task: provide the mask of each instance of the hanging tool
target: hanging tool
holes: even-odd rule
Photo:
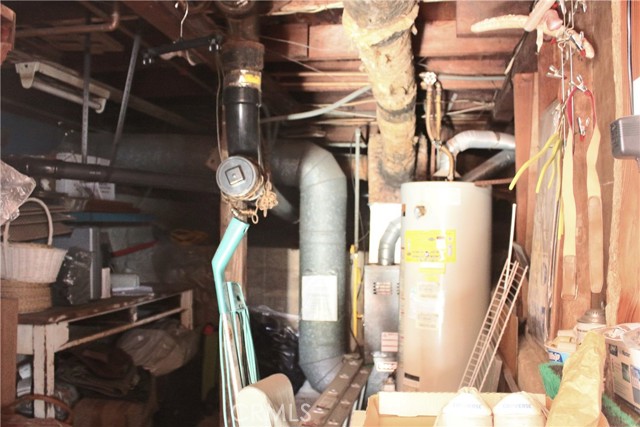
[[[223,413],[225,426],[233,426],[237,425],[236,403],[239,390],[258,381],[258,371],[249,321],[249,313],[239,284],[234,282],[228,282],[224,280],[224,271],[233,254],[244,237],[249,226],[248,224],[234,217],[229,224],[211,262],[218,306],[220,315],[219,328],[219,344],[221,371]]]
[[[597,169],[597,162],[599,151],[601,135],[597,122],[595,99],[592,92],[586,88],[580,75],[576,76],[577,82],[568,97],[568,105],[572,105],[574,94],[579,91],[585,94],[591,102],[593,130],[586,154],[587,177],[586,181],[588,202],[587,208],[588,222],[588,239],[589,273],[591,292],[600,294],[604,281],[604,254],[603,219],[601,193],[600,181]],[[581,129],[581,140],[586,135],[586,128],[584,135]],[[567,110],[571,115],[572,108]],[[572,122],[572,116],[568,120]]]
[[[577,216],[574,193],[573,178],[574,173],[573,152],[574,145],[573,128],[569,123],[568,132],[562,163],[562,187],[561,191],[564,229],[563,256],[563,278],[561,295],[562,299],[575,299],[577,296],[577,285],[576,232],[576,216]]]
[[[538,33],[538,39],[537,46],[539,51],[541,46],[542,34],[551,37],[559,43],[570,41],[574,43],[578,49],[581,56],[591,59],[595,57],[595,50],[593,46],[584,36],[583,32],[578,32],[571,27],[563,24],[558,25],[558,18],[556,13],[555,15],[549,14],[545,20],[539,20],[535,29]],[[470,28],[472,32],[477,33],[509,29],[525,29],[525,26],[529,27],[539,17],[530,15],[504,15],[486,19],[473,24]]]

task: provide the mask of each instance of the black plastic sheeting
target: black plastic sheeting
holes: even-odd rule
[[[250,318],[251,330],[261,379],[276,373],[282,373],[288,377],[292,385],[294,394],[301,388],[306,378],[299,365],[298,346],[298,334],[287,318],[275,312],[265,308],[250,308]]]

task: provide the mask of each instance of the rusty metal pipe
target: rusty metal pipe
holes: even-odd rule
[[[351,36],[358,49],[360,58],[367,72],[377,106],[377,121],[383,143],[381,160],[379,165],[381,174],[389,187],[396,187],[403,182],[409,181],[413,175],[415,153],[413,143],[415,131],[415,115],[416,87],[410,31],[418,12],[418,6],[415,1],[361,0],[344,1],[343,24],[347,33]]]
[[[15,37],[20,38],[37,37],[53,35],[80,34],[96,32],[111,32],[118,28],[120,21],[120,16],[118,3],[114,2],[113,10],[111,14],[111,18],[109,22],[98,24],[86,24],[69,26],[40,28],[28,29],[17,31]]]

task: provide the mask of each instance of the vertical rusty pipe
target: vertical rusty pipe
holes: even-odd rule
[[[396,186],[403,182],[409,181],[413,175],[414,159],[413,137],[415,133],[415,115],[416,89],[410,35],[410,31],[418,12],[418,6],[414,0],[389,1],[385,0],[349,0],[344,2],[343,25],[357,46],[361,60],[368,75],[377,104],[377,120],[383,143],[382,157],[380,165],[382,175],[390,186]]]

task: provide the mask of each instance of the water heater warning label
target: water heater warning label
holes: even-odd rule
[[[442,230],[409,230],[405,232],[404,248],[405,250],[405,262],[437,262],[452,263],[456,261],[456,230],[447,230],[443,232]]]

